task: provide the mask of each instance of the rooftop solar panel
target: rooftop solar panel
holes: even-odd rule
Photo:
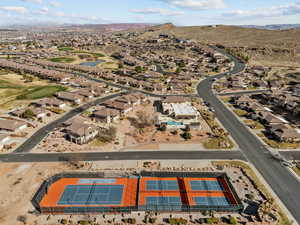
[[[151,191],[152,190],[177,190],[179,189],[178,184],[176,180],[150,180],[148,181],[147,182],[147,190]]]
[[[199,191],[197,190],[204,191],[222,191],[223,189],[222,185],[216,180],[217,181],[205,180],[194,180],[190,181],[191,190],[195,191]]]
[[[57,205],[120,205],[121,203],[123,191],[123,185],[68,185],[65,189]]]

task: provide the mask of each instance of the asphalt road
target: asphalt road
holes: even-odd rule
[[[249,90],[247,91],[232,92],[224,93],[220,93],[217,95],[222,96],[238,96],[250,94],[256,94],[270,92],[270,90]]]
[[[99,98],[92,102],[87,103],[81,106],[70,111],[60,118],[52,122],[41,128],[37,131],[29,138],[16,149],[13,153],[21,153],[28,152],[41,142],[48,134],[63,123],[72,118],[78,115],[86,110],[91,107],[101,103],[105,101],[116,97],[121,95],[125,93],[126,92],[122,92],[115,94],[111,95],[101,98]]]
[[[154,97],[161,97],[174,96],[193,97],[197,97],[197,95],[195,94],[157,94],[149,91],[141,90],[143,89],[131,88],[131,87],[115,83],[110,81],[97,79],[98,78],[94,78],[87,74],[82,73],[73,71],[72,72],[63,70],[62,69],[52,68],[53,69],[59,71],[68,72],[78,76],[80,76],[92,81],[94,81],[98,83],[106,84],[112,87],[119,88],[124,90],[131,91],[139,92],[146,95]]]
[[[46,162],[69,161],[75,160],[82,161],[94,161],[117,160],[178,160],[199,160],[204,159],[229,160],[234,159],[241,160],[245,160],[242,154],[238,151],[129,151],[125,152],[97,152],[75,153],[29,153],[21,154],[23,153],[13,154],[0,154],[0,161],[5,162]]]
[[[290,211],[300,225],[300,184],[290,172],[277,161],[272,158],[267,148],[233,115],[214,94],[211,89],[213,77],[217,79],[227,75],[227,72],[210,78],[203,81],[197,87],[199,96],[209,103],[215,110],[216,115],[219,120],[228,131],[239,146],[246,159],[253,164],[273,190]],[[229,75],[237,73],[244,69],[244,64],[232,56],[225,53],[221,50],[219,51],[231,58],[236,63]]]

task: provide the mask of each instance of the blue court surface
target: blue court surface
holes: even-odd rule
[[[226,197],[214,197],[205,196],[201,197],[194,197],[194,202],[195,200],[196,205],[207,206],[229,206],[230,204]]]
[[[106,183],[107,184],[111,184],[116,183],[116,179],[79,179],[78,184],[102,184]]]
[[[65,189],[57,205],[120,205],[122,200],[123,189],[123,185],[68,185]]]
[[[146,186],[147,190],[151,191],[152,190],[177,190],[179,189],[178,184],[176,180],[148,180],[146,184]]]
[[[154,197],[150,196],[152,197],[146,197],[146,204],[149,205],[180,205],[182,204],[181,201],[180,197],[172,196],[171,197],[167,196],[157,196],[159,197],[153,196]]]
[[[191,189],[194,191],[223,191],[223,187],[222,186],[219,182],[220,181],[202,180],[192,180],[191,182],[190,180]]]
[[[172,196],[162,196],[156,197],[158,196],[152,197],[146,197],[146,205],[141,207],[143,207],[143,210],[152,210],[157,211],[155,210],[162,211],[180,211],[182,207],[182,205],[180,197]]]

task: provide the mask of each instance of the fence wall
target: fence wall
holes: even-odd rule
[[[138,206],[138,200],[136,206],[124,207],[47,207],[41,208],[39,204],[45,194],[47,194],[48,188],[54,183],[60,179],[65,178],[103,178],[105,173],[64,173],[55,175],[44,181],[32,199],[32,203],[35,207],[40,213],[63,214],[73,214],[96,213],[102,212],[113,213],[121,212],[125,213],[129,213],[133,211],[140,211],[175,212],[189,212],[210,211],[210,210],[218,212],[238,212],[243,210],[243,205],[235,190],[227,177],[226,173],[214,172],[171,172],[149,171],[143,171],[139,174],[142,178],[144,176],[153,177],[214,177],[218,178],[219,177],[225,179],[228,186],[229,186],[234,197],[238,204],[234,204],[227,206],[191,206],[186,204],[174,205],[154,205]]]

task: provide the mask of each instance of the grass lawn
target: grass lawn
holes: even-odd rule
[[[0,89],[22,89],[23,87],[19,85],[17,85],[8,81],[4,80],[1,80],[0,78]]]
[[[206,142],[202,145],[207,149],[230,149],[234,147],[234,145],[231,140],[227,137],[225,139],[227,143],[229,143],[228,147],[222,147],[221,143],[224,142],[224,138],[211,138]]]
[[[91,146],[98,147],[103,146],[107,143],[100,141],[102,140],[100,140],[96,138],[97,139],[94,139],[90,144]]]
[[[239,109],[234,109],[233,112],[237,115],[241,117],[243,117],[247,115],[247,111]]]
[[[4,75],[8,74],[8,71],[4,70],[1,70],[0,68],[0,75]]]
[[[75,58],[67,57],[58,57],[54,58],[50,58],[49,60],[53,62],[62,63],[71,63],[75,61],[76,60]]]
[[[73,51],[74,49],[70,47],[61,47],[57,49],[60,51]]]
[[[105,57],[105,55],[101,53],[90,53],[92,54],[96,57]]]
[[[221,97],[221,100],[225,103],[230,103],[228,102],[232,99],[229,97]]]
[[[296,174],[300,177],[300,163],[298,163],[293,169]]]
[[[105,55],[101,53],[96,53],[85,51],[73,51],[73,53],[80,54],[86,54],[93,55],[95,57],[105,57]]]
[[[29,89],[24,90],[24,92],[16,97],[17,100],[23,100],[38,99],[52,96],[57,92],[66,90],[66,88],[58,85],[54,85],[56,86],[44,86],[28,88]]]
[[[251,128],[252,129],[265,129],[264,125],[258,122],[258,121],[251,120],[247,120],[246,119],[245,124]]]

